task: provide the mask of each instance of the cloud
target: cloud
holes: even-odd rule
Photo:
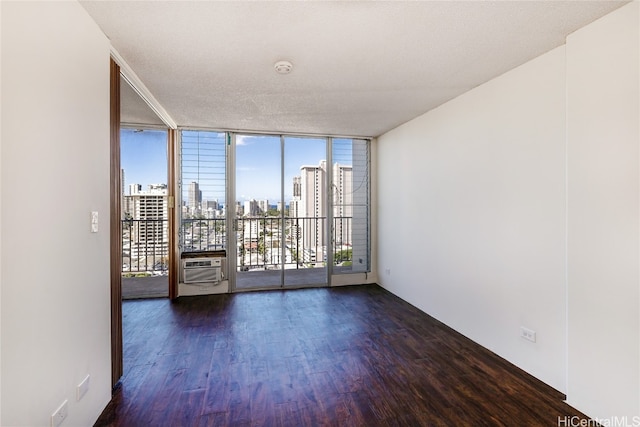
[[[236,146],[243,146],[251,144],[255,138],[254,136],[246,135],[236,135]]]

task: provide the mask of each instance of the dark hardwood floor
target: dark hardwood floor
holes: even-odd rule
[[[125,301],[123,305],[125,372],[121,385],[97,422],[97,426],[490,426],[557,426],[559,417],[584,416],[561,401],[564,396],[376,285],[246,293],[181,298],[173,303],[167,300],[147,300]]]

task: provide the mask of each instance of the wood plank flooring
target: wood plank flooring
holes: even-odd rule
[[[564,396],[376,285],[360,286],[183,297],[173,303],[167,300],[138,300],[123,302],[125,373],[121,385],[95,426],[557,426],[559,417],[584,416],[561,401]]]

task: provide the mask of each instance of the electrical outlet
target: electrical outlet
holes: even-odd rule
[[[78,401],[88,392],[90,383],[90,375],[87,375],[85,379],[77,386],[77,399]]]
[[[385,268],[385,275],[389,276],[391,275],[391,271],[388,267],[386,270]]]
[[[53,427],[57,427],[61,425],[61,424],[66,418],[68,414],[68,408],[67,404],[68,402],[66,399],[51,416],[51,426]]]
[[[521,326],[520,331],[521,331],[520,336],[523,338],[532,342],[536,342],[536,332],[527,328]]]

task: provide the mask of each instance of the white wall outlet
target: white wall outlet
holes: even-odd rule
[[[85,379],[77,386],[77,399],[78,401],[88,392],[90,383],[90,375],[87,375]]]
[[[53,427],[57,427],[61,425],[61,424],[66,418],[68,414],[68,408],[67,404],[68,402],[66,399],[51,416],[51,426]]]
[[[386,270],[385,268],[385,275],[390,276],[391,274],[391,269],[387,268]]]
[[[91,232],[93,233],[97,233],[98,231],[98,212],[96,211],[92,211],[91,214]]]
[[[536,332],[530,329],[521,326],[520,331],[520,336],[523,338],[532,342],[536,342]]]

